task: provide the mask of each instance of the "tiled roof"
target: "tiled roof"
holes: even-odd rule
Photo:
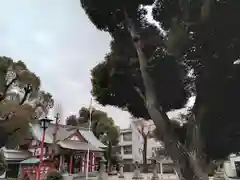
[[[80,150],[87,151],[89,149],[90,151],[94,151],[99,152],[103,151],[103,150],[92,145],[87,143],[73,140],[62,140],[64,141],[60,141],[58,144],[63,148],[75,150]]]
[[[75,132],[78,131],[83,137],[83,138],[87,141],[93,146],[97,148],[106,148],[106,146],[102,143],[94,136],[93,132],[89,131],[85,128],[81,127],[68,126],[60,125],[58,127],[56,140],[59,141],[61,141],[65,140],[69,137]],[[45,143],[47,143],[51,144],[53,141],[53,135],[55,131],[55,124],[50,124],[50,125],[46,130],[45,139]],[[31,124],[31,130],[33,135],[37,140],[41,141],[42,135],[42,130],[39,125],[40,124]]]
[[[84,137],[84,139],[90,143],[92,145],[99,148],[106,148],[106,146],[101,142],[97,139],[93,133],[94,132],[83,130],[79,130],[80,134]]]
[[[2,151],[4,156],[7,161],[17,161],[25,159],[30,156],[31,156],[31,153],[27,151],[21,150],[16,150],[3,148],[1,149]]]

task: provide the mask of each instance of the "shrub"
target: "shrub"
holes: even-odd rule
[[[7,168],[7,164],[5,160],[3,152],[0,152],[0,175],[1,175],[5,172]]]
[[[63,178],[60,172],[56,171],[51,171],[47,173],[46,176],[46,180],[63,180]]]

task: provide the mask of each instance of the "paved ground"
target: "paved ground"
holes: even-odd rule
[[[122,179],[117,176],[106,176],[102,179],[107,180],[132,180],[133,174],[134,173],[124,173],[124,179]],[[160,180],[178,180],[175,174],[163,174],[162,178],[160,174],[158,174]],[[73,175],[69,176],[64,176],[64,180],[85,180],[85,176],[78,176]],[[151,180],[152,176],[152,173],[147,174],[143,174],[142,172],[143,179],[138,179],[141,180]],[[96,177],[89,177],[88,180],[98,180],[98,178]],[[209,180],[223,180],[221,179],[214,179],[213,177],[209,177]]]
[[[119,176],[105,176],[104,180],[132,180],[133,174],[134,173],[124,173],[124,179],[122,178],[117,177]],[[176,176],[173,174],[164,174],[162,178],[161,177],[160,173],[159,176],[160,180],[177,180]],[[78,176],[72,175],[70,176],[66,175],[65,177],[64,175],[64,180],[85,180],[85,176],[80,177]],[[152,174],[153,173],[145,174],[142,173],[141,176],[142,174],[143,179],[138,179],[141,180],[151,180]],[[87,179],[92,180],[96,180],[99,178],[95,177],[90,177]]]
[[[159,176],[160,179],[165,180],[177,180],[177,179],[176,175],[172,174],[164,174],[162,178],[161,177],[160,173]],[[124,173],[125,178],[123,179],[126,180],[132,180],[133,174],[134,173]],[[143,178],[142,180],[151,180],[152,174],[153,173],[148,173],[150,174],[142,174]],[[117,177],[119,176],[110,176],[109,175],[108,180],[121,180]]]

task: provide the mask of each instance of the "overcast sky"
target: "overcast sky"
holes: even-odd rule
[[[16,60],[23,60],[31,71],[35,72],[41,79],[43,89],[51,93],[56,101],[62,105],[63,113],[63,117],[77,113],[82,106],[89,106],[91,94],[90,70],[98,63],[104,59],[104,55],[109,51],[109,44],[110,38],[107,33],[101,32],[94,27],[88,19],[80,5],[80,0],[0,0],[0,56],[8,56]],[[94,102],[94,107],[99,108],[107,112],[115,120],[116,124],[124,128],[129,127],[130,115],[127,113],[112,107],[102,107]]]
[[[96,64],[104,59],[104,55],[108,52],[110,38],[108,34],[97,30],[88,19],[81,7],[79,0],[0,0],[0,55],[11,57],[16,60],[23,60],[31,70],[37,74],[41,79],[43,88],[51,93],[58,102],[62,104],[63,112],[63,118],[71,114],[76,114],[82,106],[89,106],[91,95],[90,71]],[[129,115],[115,108],[104,108],[116,121],[116,124],[126,128],[129,124]]]

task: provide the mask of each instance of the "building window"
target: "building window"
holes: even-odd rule
[[[128,133],[123,133],[123,141],[132,141],[132,133],[130,132],[126,132]]]
[[[132,146],[124,146],[123,148],[124,154],[132,154]]]

